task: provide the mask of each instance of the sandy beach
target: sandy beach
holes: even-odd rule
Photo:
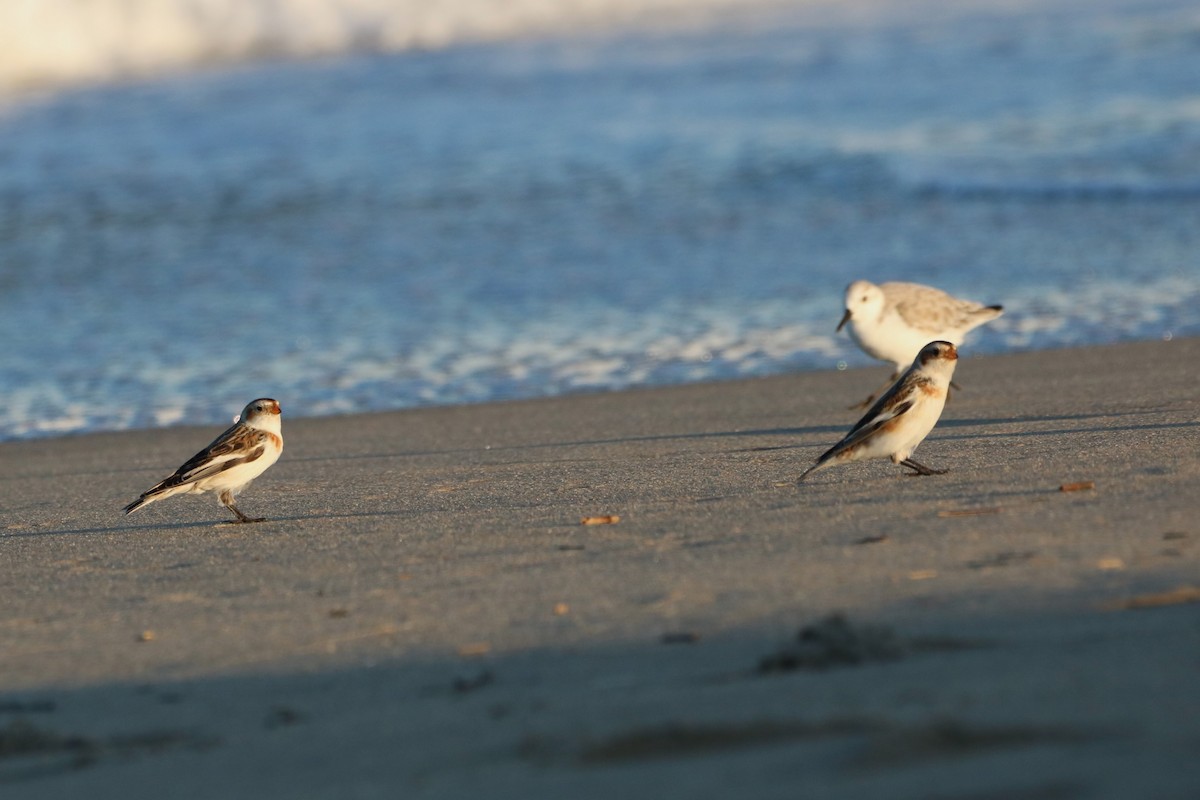
[[[957,393],[917,457],[949,474],[914,478],[884,460],[846,466],[793,480],[858,418],[846,408],[880,383],[885,367],[530,401],[315,419],[291,419],[283,396],[285,454],[238,502],[267,523],[236,527],[211,496],[174,498],[124,518],[119,509],[209,441],[219,429],[177,428],[0,444],[0,592],[0,797],[15,798],[733,797],[910,798],[1194,798],[1200,795],[1200,498],[1200,339],[1175,340],[961,359]]]

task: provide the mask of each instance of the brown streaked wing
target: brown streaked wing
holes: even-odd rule
[[[269,438],[269,433],[239,424],[231,427],[204,449],[179,468],[173,477],[178,477],[180,482],[191,482],[221,471],[229,467],[222,466],[223,462],[236,459],[236,463],[245,463],[260,457],[265,450],[265,440]]]
[[[910,409],[914,402],[911,398],[896,405],[892,414],[888,413],[872,421],[868,424],[857,426],[850,432],[826,454],[822,458],[853,447],[865,440],[882,428],[895,420]]]

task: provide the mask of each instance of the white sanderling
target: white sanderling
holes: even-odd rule
[[[939,289],[919,284],[903,282],[889,282],[877,285],[865,280],[856,280],[848,286],[845,297],[845,312],[837,327],[838,332],[849,323],[848,333],[861,349],[873,358],[893,364],[894,372],[889,381],[893,381],[910,365],[917,354],[930,341],[947,341],[958,346],[969,331],[1002,315],[1003,307],[999,305],[985,306],[979,303],[954,297]],[[877,394],[873,394],[859,405],[868,406]]]

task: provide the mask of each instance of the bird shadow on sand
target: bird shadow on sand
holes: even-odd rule
[[[304,522],[302,521],[379,517],[411,516],[414,512],[402,510],[386,510],[367,512],[321,513],[271,517],[254,523],[241,523],[231,520],[210,520],[154,524],[120,525],[84,528],[66,528],[42,530],[13,530],[0,532],[0,540],[63,535],[97,535],[162,531],[181,531],[189,529],[244,529],[247,533],[260,530],[267,531],[274,527],[273,523]]]
[[[717,438],[731,438],[781,436],[799,437],[809,435],[844,433],[850,423],[845,424],[767,429],[754,429],[621,437],[606,439],[584,439],[511,445],[498,445],[458,448],[416,450],[334,455],[315,455],[289,459],[293,462],[308,462],[408,458],[451,455],[463,453],[516,451],[576,447],[603,446],[650,442],[693,441]],[[785,445],[744,448],[744,451],[787,449],[798,445]]]
[[[1134,416],[1144,416],[1149,414],[1160,413],[1166,409],[1150,409],[1148,410],[1113,411],[1073,414],[1060,414],[1030,415],[1006,417],[986,417],[942,419],[939,423],[939,427],[954,427],[1011,424],[1026,424],[1044,422],[1062,422],[1101,419]]]
[[[1086,425],[1078,427],[1062,427],[1050,429],[964,433],[931,436],[930,440],[977,439],[984,438],[1023,438],[1068,435],[1087,433],[1109,433],[1183,429],[1200,427],[1200,421],[1112,425]],[[1089,415],[1081,417],[1050,417],[985,420],[952,420],[939,423],[938,428],[943,431],[971,427],[984,427],[992,425],[1015,424],[1027,424],[1037,422],[1067,421],[1095,416],[1101,418],[1111,418],[1119,415],[1113,414]]]
[[[294,462],[308,462],[410,458],[478,452],[493,453],[575,447],[606,446],[641,443],[702,441],[713,439],[745,439],[779,437],[790,437],[797,440],[809,436],[839,436],[844,434],[859,417],[850,415],[844,423],[781,428],[751,429],[568,440],[523,444],[345,454],[315,455],[289,459]],[[1159,412],[1154,410],[1058,415],[1024,416],[1001,418],[950,419],[939,422],[936,430],[976,428],[1003,425],[1022,425],[1051,422],[1068,422],[1144,415]],[[1096,431],[1128,431],[1195,427],[1200,423],[1156,423],[1147,425],[1101,426],[1013,432],[1008,431],[954,434],[935,437],[940,439],[1039,436]],[[798,441],[773,445],[759,445],[732,449],[725,452],[761,452],[804,448],[810,446]]]

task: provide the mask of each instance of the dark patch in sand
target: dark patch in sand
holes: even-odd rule
[[[578,762],[587,765],[597,765],[687,757],[805,740],[858,735],[870,732],[873,724],[860,720],[846,719],[814,724],[769,720],[722,723],[670,723],[659,726],[639,728],[598,741],[584,743],[574,755]]]
[[[1004,567],[1029,562],[1037,557],[1036,551],[1004,551],[984,558],[966,562],[966,566],[971,569],[984,569]]]
[[[852,625],[843,615],[835,614],[800,630],[795,640],[759,661],[758,672],[762,674],[800,670],[825,670],[837,667],[898,660],[905,655],[904,645],[889,627],[878,625]]]
[[[870,739],[865,748],[854,760],[854,766],[880,767],[899,764],[910,765],[916,762],[973,756],[989,752],[1047,745],[1075,745],[1091,743],[1107,737],[1100,731],[1078,727],[1042,725],[982,725],[947,719],[916,726],[897,726]]]
[[[930,795],[926,800],[1082,800],[1093,795],[1086,787],[1078,783],[1062,782],[1052,782],[1043,785],[1026,787],[1007,787],[1003,789],[988,789],[980,792]]]
[[[458,694],[466,694],[488,686],[495,682],[495,675],[489,670],[483,670],[475,675],[467,677],[461,676],[455,677],[452,684],[453,691]]]
[[[39,713],[51,713],[55,711],[57,707],[56,701],[44,699],[35,699],[37,700],[17,701],[0,701],[0,713],[22,714]]]
[[[305,721],[306,715],[291,708],[280,706],[273,706],[264,719],[264,727],[269,730],[293,726]]]
[[[840,614],[835,614],[801,629],[793,642],[786,643],[777,651],[762,658],[757,666],[757,674],[765,675],[798,671],[823,671],[836,668],[898,661],[909,655],[939,652],[957,652],[993,646],[989,642],[951,637],[900,637],[889,626],[853,624]]]
[[[106,758],[127,758],[144,755],[151,755],[178,749],[206,749],[219,743],[218,739],[181,731],[150,731],[138,734],[101,737],[62,733],[49,728],[38,727],[23,719],[15,719],[0,730],[0,783],[20,781],[89,767]]]
[[[570,737],[528,736],[517,749],[520,758],[543,763],[571,763],[593,767],[638,762],[708,756],[755,748],[844,739],[854,752],[844,767],[850,770],[907,766],[919,761],[963,758],[997,751],[1039,746],[1071,746],[1090,743],[1105,738],[1101,733],[1067,726],[1033,725],[990,726],[948,719],[910,725],[882,719],[845,717],[815,722],[768,720],[717,722],[672,722],[638,727],[598,740],[571,741]]]

